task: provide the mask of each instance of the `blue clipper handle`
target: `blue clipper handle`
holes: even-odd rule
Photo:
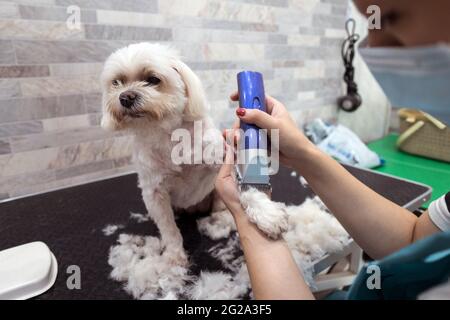
[[[252,71],[241,71],[237,76],[238,87],[240,107],[247,109],[257,109],[266,112],[265,95],[263,77],[261,73]],[[267,149],[267,141],[261,139],[260,128],[255,125],[245,123],[241,121],[240,127],[245,133],[245,138],[244,149]]]

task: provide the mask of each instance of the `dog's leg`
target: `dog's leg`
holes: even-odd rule
[[[276,239],[280,237],[282,233],[286,231],[289,227],[288,220],[288,215],[286,210],[286,206],[282,203],[272,201],[267,194],[251,187],[250,189],[241,193],[240,197],[241,203],[250,221],[257,225],[258,228],[271,238]]]
[[[169,194],[167,192],[151,189],[143,189],[142,194],[144,202],[148,211],[149,216],[153,219],[159,230],[162,243],[165,248],[164,256],[168,258],[171,263],[183,266],[187,265],[188,261],[187,256],[183,247],[183,238],[176,224],[173,210],[171,206]]]

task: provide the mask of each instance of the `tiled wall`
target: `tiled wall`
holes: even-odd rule
[[[100,98],[98,78],[104,58],[112,51],[128,43],[140,41],[160,41],[174,44],[180,50],[186,61],[200,76],[207,90],[217,125],[224,127],[232,121],[234,114],[227,97],[235,88],[235,74],[242,69],[255,69],[264,72],[267,92],[282,100],[300,123],[318,115],[328,119],[336,117],[335,99],[342,91],[341,82],[342,70],[339,52],[347,6],[347,0],[108,0],[18,0],[14,1],[0,1],[0,199],[48,190],[131,171],[128,137],[104,132],[99,127]],[[81,7],[81,28],[73,30],[66,27],[67,9],[71,4]]]

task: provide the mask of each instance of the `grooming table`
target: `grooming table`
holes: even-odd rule
[[[432,187],[433,191],[430,201],[434,200],[446,193],[449,189],[450,173],[450,163],[431,159],[406,153],[397,149],[396,142],[398,138],[398,134],[390,134],[385,137],[368,144],[368,147],[375,152],[386,161],[385,165],[379,167],[375,169],[376,171],[411,180],[426,184]],[[429,201],[422,205],[428,208]]]
[[[130,220],[130,212],[145,213],[146,211],[137,186],[137,177],[135,173],[50,192],[7,201],[0,203],[0,250],[33,241],[43,241],[49,246],[58,261],[58,275],[55,285],[36,299],[132,299],[123,289],[121,283],[109,279],[111,268],[107,263],[109,248],[114,245],[119,233],[158,236],[158,231],[151,221],[140,223]],[[377,192],[410,210],[414,210],[430,197],[431,190],[427,186],[376,173],[351,167],[345,167],[355,176]],[[218,242],[198,233],[195,215],[180,215],[177,222],[184,239],[184,245],[193,262],[192,273],[197,274],[202,270],[216,271],[222,268],[221,263],[204,252]],[[317,281],[319,290],[350,284],[361,263],[361,250],[352,242],[342,253],[329,255],[316,264],[315,270],[318,274],[347,255],[352,255],[350,272],[337,275],[325,275]],[[270,180],[273,186],[273,199],[290,204],[300,204],[308,197],[313,196],[312,190],[302,186],[298,178],[291,175],[292,169],[281,168],[279,173]],[[78,265],[81,270],[81,289],[68,289],[66,282],[71,273],[66,272],[71,265]],[[127,226],[108,237],[102,231],[107,224]]]

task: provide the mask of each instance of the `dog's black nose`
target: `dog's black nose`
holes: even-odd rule
[[[132,106],[136,99],[137,94],[131,91],[126,91],[122,93],[121,93],[119,97],[120,102],[122,106],[126,108],[130,108]]]

